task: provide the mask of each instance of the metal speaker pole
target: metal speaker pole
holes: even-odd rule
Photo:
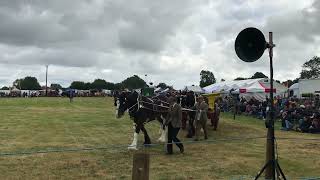
[[[48,94],[48,88],[47,84],[48,76],[48,65],[46,65],[46,85],[45,89],[46,87],[45,91],[45,95],[47,98]]]
[[[258,179],[265,170],[265,179],[271,179],[276,180],[276,172],[278,175],[278,177],[282,176],[283,179],[287,179],[286,178],[276,158],[275,153],[275,147],[274,124],[274,107],[273,94],[274,90],[273,85],[273,49],[275,46],[273,42],[272,32],[269,32],[269,42],[266,42],[265,38],[262,32],[256,28],[250,27],[241,31],[238,35],[235,42],[235,50],[237,55],[242,61],[251,63],[258,60],[263,54],[266,49],[269,49],[270,67],[270,100],[269,104],[270,108],[270,120],[268,124],[266,124],[268,129],[267,136],[266,159],[266,163],[263,167],[258,174],[255,179]]]

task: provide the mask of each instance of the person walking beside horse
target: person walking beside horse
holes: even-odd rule
[[[184,147],[180,140],[177,137],[177,136],[182,125],[182,109],[180,105],[180,104],[177,103],[177,99],[173,96],[169,98],[169,103],[170,105],[166,120],[166,124],[168,127],[168,139],[167,150],[167,154],[173,154],[173,146],[172,142],[174,142],[179,148],[181,153],[185,152],[184,151]]]
[[[221,99],[217,99],[214,104],[214,108],[213,117],[211,119],[211,124],[214,130],[216,131],[218,126],[220,113],[220,109],[219,104],[221,101]]]
[[[204,133],[204,139],[208,139],[207,128],[207,119],[208,105],[204,100],[203,96],[199,96],[197,100],[197,102],[195,106],[196,111],[196,115],[195,124],[196,128],[195,137],[196,135],[195,141],[198,141],[199,139],[200,132],[201,128],[203,129]]]

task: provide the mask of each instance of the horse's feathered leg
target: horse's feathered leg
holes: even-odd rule
[[[189,126],[188,131],[187,138],[192,138],[195,134],[194,120],[194,116],[193,112],[190,112],[189,115]]]
[[[151,141],[146,129],[145,128],[143,124],[141,127],[142,132],[143,130],[144,136],[144,140],[145,138],[144,145],[148,145],[151,144]]]
[[[165,120],[162,115],[160,116],[161,120],[159,120],[160,124],[161,135],[158,140],[158,142],[164,143],[165,141],[166,143],[167,137],[167,129],[165,125],[164,126]]]
[[[137,150],[138,139],[138,135],[140,131],[140,127],[135,124],[134,125],[134,131],[133,140],[131,144],[132,145],[129,145],[128,149]]]

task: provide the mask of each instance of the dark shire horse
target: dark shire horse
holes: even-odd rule
[[[187,114],[189,122],[188,120],[189,127],[188,125],[188,131],[187,138],[192,138],[194,136],[195,132],[194,121],[196,112],[194,111],[182,111],[186,114]],[[195,102],[195,96],[193,92],[191,91],[190,91],[184,96],[183,97],[182,102],[181,104],[183,108],[192,109],[194,108]]]
[[[132,149],[137,149],[138,138],[138,134],[139,134],[141,130],[144,134],[144,145],[152,144],[147,131],[144,124],[157,119],[160,123],[162,132],[161,136],[158,140],[162,142],[166,142],[166,136],[164,122],[165,124],[165,116],[166,118],[168,108],[164,105],[162,100],[160,98],[156,99],[151,99],[151,98],[139,95],[136,91],[132,92],[124,92],[119,95],[118,99],[117,118],[121,118],[127,110],[130,117],[134,122],[134,134],[132,144],[127,148]]]

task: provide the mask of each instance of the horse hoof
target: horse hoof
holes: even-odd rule
[[[138,150],[136,147],[130,146],[129,145],[128,150]]]

